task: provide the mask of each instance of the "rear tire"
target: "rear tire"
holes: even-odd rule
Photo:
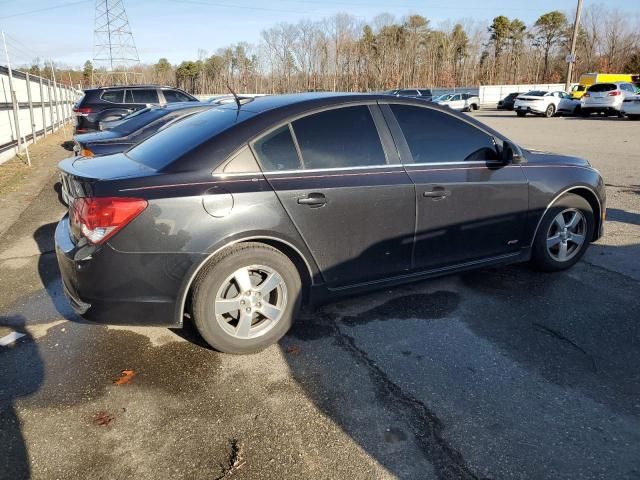
[[[193,316],[196,327],[205,341],[215,349],[225,353],[244,354],[257,352],[275,343],[287,333],[300,309],[302,289],[300,276],[296,267],[289,258],[280,251],[265,244],[250,242],[231,247],[212,259],[200,272],[194,281],[193,296]]]
[[[553,117],[556,111],[555,105],[551,104],[546,108],[544,115],[546,118],[550,118]]]
[[[536,269],[549,272],[566,270],[574,265],[583,255],[588,247],[594,231],[595,225],[593,210],[590,205],[583,197],[573,194],[566,194],[559,199],[548,209],[539,225],[532,247],[532,256],[531,263]]]
[[[524,117],[526,114],[526,112],[518,111],[516,113],[518,117]]]
[[[634,114],[628,114],[627,117],[628,119],[633,120],[640,120],[640,115]]]

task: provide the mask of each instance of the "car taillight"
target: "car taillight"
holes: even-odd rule
[[[147,207],[148,203],[145,199],[118,197],[82,197],[74,199],[71,214],[73,223],[77,225],[84,236],[93,244],[102,244],[135,218]]]
[[[89,107],[74,107],[73,110],[74,113],[81,114],[88,114],[92,113],[92,109]]]
[[[588,93],[586,93],[582,96],[585,97],[590,97],[590,94]]]
[[[621,95],[621,92],[616,90],[616,91],[609,92],[608,95],[609,96],[617,96]]]
[[[80,151],[80,155],[86,157],[90,157],[94,156],[94,154],[91,150],[86,148],[82,148]]]

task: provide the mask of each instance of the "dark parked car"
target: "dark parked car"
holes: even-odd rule
[[[108,130],[97,132],[74,135],[74,151],[78,154],[85,156],[97,156],[122,152],[151,136],[161,129],[166,128],[174,123],[203,110],[214,107],[209,103],[193,102],[186,102],[146,108],[138,115],[132,115],[125,121]]]
[[[74,106],[73,111],[76,117],[75,133],[83,133],[98,130],[100,121],[117,120],[137,110],[142,109],[150,105],[160,105],[179,102],[198,101],[195,97],[179,89],[154,85],[133,85],[129,86],[121,86],[103,87],[85,90],[84,95]]]
[[[497,108],[512,111],[514,108],[515,99],[520,95],[520,92],[513,92],[515,93],[511,93],[498,102]]]
[[[432,91],[429,89],[395,89],[383,92],[390,95],[397,96],[413,98],[419,98],[423,100],[432,101]]]
[[[220,351],[239,353],[253,352],[274,343],[288,331],[302,303],[316,304],[329,298],[480,267],[531,260],[537,268],[552,271],[565,270],[578,261],[590,243],[601,236],[605,207],[604,183],[598,172],[582,159],[524,150],[497,132],[468,116],[419,100],[385,95],[311,94],[262,97],[240,108],[227,104],[197,114],[162,131],[124,153],[90,159],[74,158],[60,162],[64,188],[72,202],[55,233],[56,251],[66,293],[75,309],[87,318],[106,323],[131,323],[180,327],[189,315],[206,341]]]

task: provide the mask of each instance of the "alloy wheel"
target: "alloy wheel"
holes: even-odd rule
[[[559,213],[554,219],[548,229],[546,241],[546,247],[549,254],[553,259],[559,262],[565,262],[571,260],[580,250],[586,239],[587,227],[587,222],[585,217],[580,210],[573,208],[568,208]]]
[[[281,275],[273,268],[262,265],[251,265],[238,269],[223,282],[218,290],[215,300],[215,315],[218,323],[227,334],[239,339],[251,339],[263,335],[274,327],[280,320],[287,305],[287,287]]]

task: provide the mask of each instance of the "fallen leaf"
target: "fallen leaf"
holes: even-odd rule
[[[292,346],[287,347],[287,353],[294,355],[298,355],[301,351],[301,349],[300,347],[296,345],[292,345]]]
[[[104,411],[101,411],[96,414],[94,418],[93,423],[99,426],[107,426],[114,418],[113,416]]]
[[[121,376],[113,382],[116,385],[120,385],[129,384],[135,375],[135,374],[134,370],[126,369],[121,371]]]

